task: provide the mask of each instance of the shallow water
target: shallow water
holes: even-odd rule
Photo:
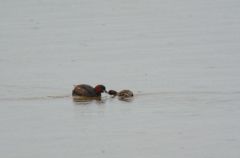
[[[225,1],[221,0],[211,1],[164,1],[146,0],[118,1],[82,1],[31,0],[19,1],[17,0],[0,2],[0,114],[0,157],[8,158],[57,157],[130,157],[171,158],[175,157],[214,158],[224,157],[239,158],[240,134],[240,88],[240,53],[240,30],[240,3],[233,0]],[[134,92],[135,97],[127,102],[103,94],[102,100],[75,102],[70,95],[74,84],[85,83],[93,85],[104,84],[107,88],[116,90],[129,89]]]

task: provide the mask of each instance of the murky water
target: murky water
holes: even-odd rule
[[[9,158],[36,158],[69,157],[73,158],[86,157],[128,157],[171,158],[175,157],[214,158],[239,158],[240,154],[240,116],[240,61],[240,30],[240,3],[234,0],[226,1],[221,0],[211,1],[167,1],[163,0],[115,1],[80,1],[34,0],[18,1],[0,1],[0,142],[0,157]],[[94,85],[103,83],[107,88],[116,90],[131,89],[135,94],[134,99],[127,102],[105,95],[99,100],[76,102],[71,98],[71,92],[73,85],[83,83]]]

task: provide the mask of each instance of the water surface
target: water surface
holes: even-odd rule
[[[234,0],[226,1],[221,0],[211,1],[167,1],[163,0],[101,1],[81,1],[31,0],[19,1],[18,0],[0,2],[0,114],[0,156],[6,158],[36,158],[69,157],[73,158],[86,157],[121,157],[177,158],[181,157],[198,158],[239,158],[240,134],[240,107],[240,74],[239,70],[240,30],[240,3]],[[104,95],[101,101],[97,100],[78,102],[72,101],[71,92],[73,85],[83,83],[94,85],[103,83],[108,89],[121,90],[126,88],[132,90],[136,96],[129,103]]]

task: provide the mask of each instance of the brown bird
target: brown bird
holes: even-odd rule
[[[79,84],[81,85],[76,85],[72,91],[72,96],[76,96],[91,97],[101,97],[101,93],[105,92],[106,93],[107,93],[106,89],[104,85],[99,85],[95,86],[95,88],[92,87],[92,86],[85,84]]]

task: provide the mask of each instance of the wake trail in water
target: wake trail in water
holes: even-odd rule
[[[69,98],[72,96],[68,95],[59,95],[57,96],[48,96],[32,97],[14,97],[4,98],[0,98],[1,101],[26,101],[41,100],[47,100],[51,99],[49,100],[56,99],[60,99]]]
[[[239,95],[240,93],[240,91],[227,92],[219,91],[171,91],[153,92],[139,92],[141,91],[134,93],[134,97],[149,96],[160,95],[164,96],[179,95],[234,95],[232,94]],[[0,101],[26,101],[43,100],[50,100],[61,99],[72,98],[72,96],[68,94],[69,95],[55,95],[45,96],[21,97],[12,97],[0,98]],[[101,98],[105,98],[108,96],[104,96]]]

